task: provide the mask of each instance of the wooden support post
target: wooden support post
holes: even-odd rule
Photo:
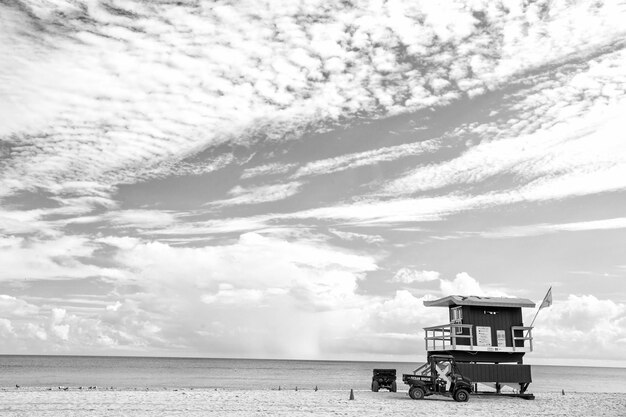
[[[451,335],[452,346],[455,351],[456,349],[456,327],[454,328],[453,329],[451,325],[451,331],[450,335]]]
[[[445,329],[442,328],[441,331],[441,340],[443,343],[443,350],[446,350],[446,333]]]

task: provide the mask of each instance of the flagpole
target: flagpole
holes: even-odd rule
[[[551,288],[553,287],[550,287],[544,298],[538,308],[529,327],[532,328],[537,316],[539,312],[542,308],[549,294],[551,294]],[[526,336],[527,338],[530,334],[531,329],[528,329]]]
[[[526,337],[529,337],[530,333],[536,318],[540,309],[538,309],[535,314],[533,319],[530,325],[528,331],[527,329]]]
[[[529,327],[531,327],[532,328],[537,316],[539,311],[540,311],[541,308],[538,308],[534,316],[532,321],[531,322]]]

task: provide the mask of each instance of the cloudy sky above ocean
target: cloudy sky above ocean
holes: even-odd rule
[[[0,2],[0,333],[3,341],[0,353],[141,354],[248,357],[422,360],[424,350],[422,327],[447,322],[446,310],[424,307],[422,301],[451,294],[519,296],[539,301],[552,285],[555,303],[536,319],[534,361],[552,363],[558,358],[592,361],[600,355],[626,367],[626,28],[626,1],[588,1],[394,1],[226,1],[34,0]]]

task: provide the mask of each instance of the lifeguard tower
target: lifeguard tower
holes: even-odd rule
[[[534,308],[535,303],[527,299],[517,298],[464,296],[453,295],[439,299],[424,302],[425,307],[447,307],[449,311],[450,323],[424,328],[427,355],[448,354],[454,357],[461,373],[475,383],[480,383],[495,388],[497,394],[503,394],[501,390],[504,385],[514,388],[513,392],[505,394],[530,399],[534,398],[533,394],[525,393],[531,381],[531,366],[523,364],[524,354],[533,350],[532,327],[523,326],[522,315],[522,308]]]

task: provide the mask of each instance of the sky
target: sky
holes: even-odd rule
[[[534,351],[526,355],[527,363],[626,366],[626,2],[622,0],[485,1],[268,0],[264,1],[0,0],[0,330],[2,354],[66,354],[423,361],[425,354],[423,327],[448,323],[447,309],[423,306],[423,302],[453,294],[528,298],[539,304],[549,287],[553,287],[553,305],[539,312],[534,329]],[[528,325],[536,310],[527,307],[523,314]]]

